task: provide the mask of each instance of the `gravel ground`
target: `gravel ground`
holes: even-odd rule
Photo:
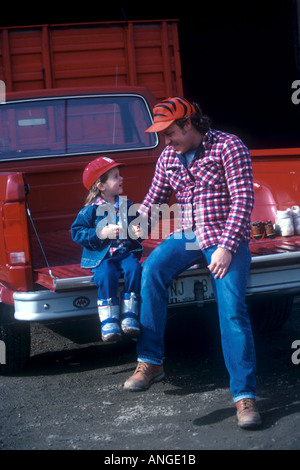
[[[32,355],[26,370],[18,375],[0,377],[0,450],[103,450],[103,458],[111,458],[112,451],[155,450],[192,452],[198,450],[300,449],[300,366],[292,362],[292,343],[300,338],[300,304],[297,298],[291,317],[281,331],[263,335],[255,334],[258,363],[258,403],[263,419],[263,426],[257,431],[242,430],[237,427],[234,407],[228,387],[228,378],[221,352],[217,316],[215,312],[179,312],[169,320],[166,335],[166,380],[141,393],[124,392],[122,384],[134,370],[136,356],[134,341],[106,345],[98,341],[97,321],[84,321],[58,325],[32,325]],[[81,345],[82,338],[94,340]]]

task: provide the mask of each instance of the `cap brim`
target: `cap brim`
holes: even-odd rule
[[[115,163],[117,164],[112,167],[112,168],[116,166],[122,167],[127,165],[124,163]]]
[[[126,166],[126,165],[122,163],[118,163],[116,162],[112,164],[107,166],[106,168],[102,170],[100,175],[99,176],[99,177],[103,174],[116,167],[121,167]]]
[[[166,129],[172,124],[175,122],[175,119],[168,121],[163,121],[155,123],[152,124],[149,128],[145,130],[145,133],[154,132],[161,132]]]

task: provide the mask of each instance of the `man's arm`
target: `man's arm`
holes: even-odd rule
[[[254,203],[253,176],[251,157],[248,150],[240,139],[236,138],[225,145],[223,156],[223,161],[228,190],[231,198],[232,204],[222,236],[219,242],[218,247],[212,256],[210,265],[208,267],[216,278],[223,278],[226,274],[231,263],[233,255],[247,231],[250,224],[250,218]]]
[[[159,209],[160,205],[168,203],[170,199],[173,190],[172,190],[165,172],[163,159],[164,151],[157,162],[153,179],[150,187],[146,196],[139,209],[139,213],[147,222],[150,230],[155,226],[158,221]]]
[[[222,236],[219,242],[218,246],[230,251],[234,253],[237,249],[241,241],[250,229],[250,218],[254,203],[253,175],[251,157],[249,151],[240,139],[236,138],[228,141],[225,145],[222,157],[227,185],[231,201],[231,207]]]

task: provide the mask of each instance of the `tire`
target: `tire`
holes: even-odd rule
[[[21,371],[25,366],[30,356],[30,323],[13,321],[15,322],[1,324],[0,327],[0,375],[10,374]]]
[[[292,295],[275,295],[271,296],[249,298],[248,303],[248,310],[252,326],[254,330],[260,333],[276,331],[280,330],[289,318],[292,311],[294,296]]]

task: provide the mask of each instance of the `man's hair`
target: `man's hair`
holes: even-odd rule
[[[176,120],[175,123],[182,129],[186,123],[187,119],[190,119],[193,126],[199,133],[204,134],[208,131],[211,126],[211,118],[203,114],[199,104],[194,102],[192,102],[196,110],[196,114],[191,114],[193,115],[180,119]]]

